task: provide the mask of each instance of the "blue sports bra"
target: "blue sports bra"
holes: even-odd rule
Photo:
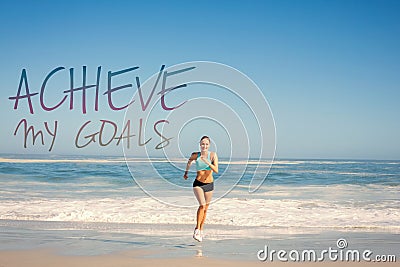
[[[197,171],[204,170],[211,170],[211,168],[202,160],[201,159],[201,154],[199,151],[198,154],[196,161],[196,167]],[[211,163],[210,154],[212,153],[208,152],[207,160],[208,159]]]

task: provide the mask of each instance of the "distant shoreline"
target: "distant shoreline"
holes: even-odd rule
[[[89,163],[93,162],[98,163],[105,163],[110,162],[114,163],[133,162],[185,162],[186,164],[187,159],[183,158],[143,157],[138,156],[130,157],[127,161],[123,155],[118,156],[114,155],[92,155],[50,154],[22,154],[0,153],[0,162],[34,163],[37,162],[83,162]],[[328,162],[332,161],[341,162],[353,162],[357,163],[366,162],[400,162],[400,159],[353,159],[319,158],[276,158],[271,161],[271,159],[245,158],[228,158],[220,157],[220,164],[231,164],[234,162],[243,162],[243,164],[255,162],[255,163],[268,164],[281,164],[293,162]]]

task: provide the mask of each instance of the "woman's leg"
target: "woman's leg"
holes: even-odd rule
[[[207,191],[209,192],[204,192],[205,201],[206,203],[204,209],[203,217],[199,227],[200,227],[200,230],[203,230],[203,226],[206,218],[206,214],[210,203],[212,198],[213,192],[214,191]]]
[[[199,207],[197,211],[197,220],[196,229],[200,229],[200,226],[203,220],[205,207],[207,202],[206,201],[204,190],[199,187],[193,187],[193,191],[199,204]]]

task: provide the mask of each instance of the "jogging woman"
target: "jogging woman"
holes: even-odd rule
[[[203,238],[203,228],[206,217],[206,213],[208,208],[211,201],[212,196],[214,188],[213,177],[213,172],[218,173],[218,158],[215,152],[208,151],[210,144],[210,138],[207,136],[203,136],[200,141],[200,152],[193,152],[187,163],[186,170],[183,176],[185,180],[189,177],[187,175],[190,167],[193,161],[196,161],[196,165],[197,173],[196,178],[193,183],[193,188],[194,194],[199,204],[199,207],[197,211],[197,223],[194,231],[193,238],[198,241],[201,242]]]

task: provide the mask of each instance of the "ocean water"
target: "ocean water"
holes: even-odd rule
[[[187,182],[182,177],[185,160],[143,159],[129,159],[128,165],[124,158],[111,157],[0,155],[0,209],[1,249],[67,244],[76,251],[82,251],[83,239],[88,246],[88,251],[92,251],[94,247],[103,251],[129,246],[146,248],[159,244],[164,248],[173,247],[177,249],[188,247],[190,251],[198,251],[191,238],[191,233],[195,223],[196,204],[191,185],[195,174],[193,166]],[[210,207],[206,223],[206,239],[216,246],[227,240],[240,240],[241,244],[255,240],[258,245],[267,240],[293,240],[297,237],[309,237],[328,236],[338,232],[353,235],[363,233],[364,247],[369,241],[364,236],[380,234],[382,243],[389,238],[397,241],[400,233],[400,161],[348,160],[275,160],[269,170],[270,162],[261,162],[257,170],[269,175],[256,192],[250,193],[248,187],[256,164],[251,160],[247,166],[244,161],[225,161],[221,158],[219,174],[215,175],[215,185],[214,200]],[[399,249],[399,242],[394,242],[394,247]]]

